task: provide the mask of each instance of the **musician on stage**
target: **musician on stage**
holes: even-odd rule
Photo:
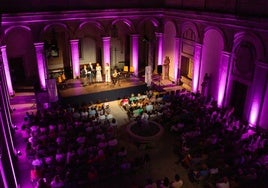
[[[112,75],[112,82],[115,86],[118,81],[119,79],[119,74],[116,68],[115,68]]]
[[[106,63],[104,69],[105,67],[105,81],[108,85],[109,82],[111,82],[111,78],[110,65],[109,63]]]
[[[98,62],[96,65],[96,82],[102,82],[103,81],[102,77],[102,73],[101,72],[102,68],[99,64]]]
[[[88,66],[84,65],[82,70],[81,73],[82,82],[83,86],[84,86],[88,85],[87,72],[87,67]]]
[[[87,75],[89,79],[89,84],[93,83],[93,79],[95,75],[95,72],[93,71],[95,71],[91,62],[90,61],[88,67],[87,71]]]

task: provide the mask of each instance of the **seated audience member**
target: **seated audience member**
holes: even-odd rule
[[[222,180],[216,183],[216,188],[230,188],[230,184],[228,178],[227,177],[223,177]]]
[[[125,172],[129,172],[130,169],[131,171],[131,164],[126,158],[124,159],[123,160],[120,165],[120,168],[123,173]]]
[[[170,186],[172,188],[181,188],[183,186],[183,182],[180,178],[179,174],[175,174],[175,181],[172,182]]]
[[[121,147],[120,151],[118,152],[118,156],[122,158],[126,157],[127,155],[127,151],[125,147]]]
[[[30,174],[31,182],[35,182],[39,180],[41,176],[41,170],[36,168],[37,167],[33,167],[30,171]]]
[[[64,186],[64,184],[63,179],[62,181],[59,175],[56,175],[53,179],[50,184],[51,188],[63,188]]]
[[[148,178],[147,180],[147,184],[143,187],[146,188],[157,188],[157,184],[154,182],[153,182],[151,178]]]
[[[167,177],[165,177],[160,183],[159,188],[169,188],[170,184],[169,178]]]
[[[43,162],[42,158],[37,155],[35,155],[35,158],[32,162],[32,166],[36,168],[41,168],[43,166]]]
[[[115,138],[111,138],[108,142],[108,146],[113,147],[114,147],[118,144],[118,140]]]
[[[35,187],[36,188],[50,188],[49,184],[47,183],[45,178],[40,178],[37,182],[37,183]]]
[[[192,159],[192,158],[190,154],[189,154],[185,155],[186,156],[182,159],[181,163],[182,161],[182,166],[184,166],[186,168],[190,168],[192,165],[192,161],[191,163]]]
[[[88,173],[88,179],[90,182],[94,182],[98,180],[98,172],[94,166],[90,166]]]
[[[150,103],[145,106],[146,112],[152,112],[153,110],[153,105]]]
[[[178,123],[176,124],[171,126],[170,131],[172,132],[175,131],[173,132],[178,132],[180,130],[184,127],[184,124],[182,123]]]

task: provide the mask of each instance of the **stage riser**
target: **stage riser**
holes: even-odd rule
[[[131,96],[131,94],[137,95],[138,94],[144,94],[147,90],[148,89],[146,84],[142,84],[144,85],[140,85],[124,88],[113,89],[108,91],[104,91],[82,95],[66,97],[60,97],[60,102],[64,105],[69,105],[67,104],[76,105],[80,105],[84,104],[95,103],[98,101],[103,102],[107,100],[110,101],[117,100],[122,98],[126,96],[127,97]]]

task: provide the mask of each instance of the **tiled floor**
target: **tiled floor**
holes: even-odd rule
[[[173,136],[169,134],[169,131],[165,131],[161,138],[150,145],[150,148],[140,147],[142,148],[137,148],[128,135],[125,130],[125,128],[128,122],[128,118],[124,110],[121,109],[118,104],[119,101],[111,101],[110,104],[113,115],[117,120],[120,126],[119,127],[118,137],[120,145],[126,146],[129,158],[133,158],[136,156],[142,156],[147,152],[151,157],[151,161],[150,165],[138,170],[137,173],[132,173],[131,175],[121,176],[117,176],[99,183],[96,187],[101,188],[113,187],[118,188],[127,188],[132,182],[136,182],[138,185],[142,186],[146,183],[146,179],[150,177],[155,180],[163,179],[166,175],[172,181],[174,178],[175,173],[179,173],[184,182],[184,188],[200,187],[200,185],[192,184],[188,179],[186,170],[176,163],[178,159],[176,155],[173,151],[173,146],[176,141]],[[12,115],[14,124],[16,124],[18,128],[15,134],[15,144],[17,149],[21,150],[22,154],[18,159],[18,169],[19,183],[22,188],[28,188],[33,187],[30,181],[30,171],[31,165],[25,154],[25,143],[22,138],[20,131],[24,116],[26,111],[35,112],[35,98],[34,93],[28,92],[23,92],[21,93],[16,93],[16,96],[11,101],[12,108],[16,108],[15,109]]]

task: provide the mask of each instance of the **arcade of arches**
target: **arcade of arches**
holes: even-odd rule
[[[168,75],[162,79],[168,79],[176,83],[182,81],[184,87],[194,92],[199,92],[216,100],[220,107],[234,106],[236,115],[252,126],[268,130],[268,119],[266,115],[268,111],[268,30],[268,22],[259,22],[253,19],[241,20],[233,15],[224,19],[221,15],[210,13],[204,13],[197,16],[192,12],[188,11],[160,10],[153,12],[149,10],[122,10],[118,13],[115,9],[108,14],[104,11],[67,11],[63,14],[58,12],[50,13],[39,13],[3,14],[1,28],[1,92],[6,99],[14,94],[16,86],[22,82],[32,85],[38,84],[41,90],[46,90],[46,79],[55,77],[60,73],[64,73],[68,79],[75,79],[80,77],[80,70],[82,66],[90,62],[103,64],[110,63],[111,67],[117,67],[121,69],[125,66],[133,66],[135,76],[143,76],[146,66],[151,66],[154,73],[158,73],[157,67],[164,64],[164,60],[166,56],[170,59]],[[8,108],[8,102],[3,102],[3,108]],[[37,80],[37,84],[32,82]]]

